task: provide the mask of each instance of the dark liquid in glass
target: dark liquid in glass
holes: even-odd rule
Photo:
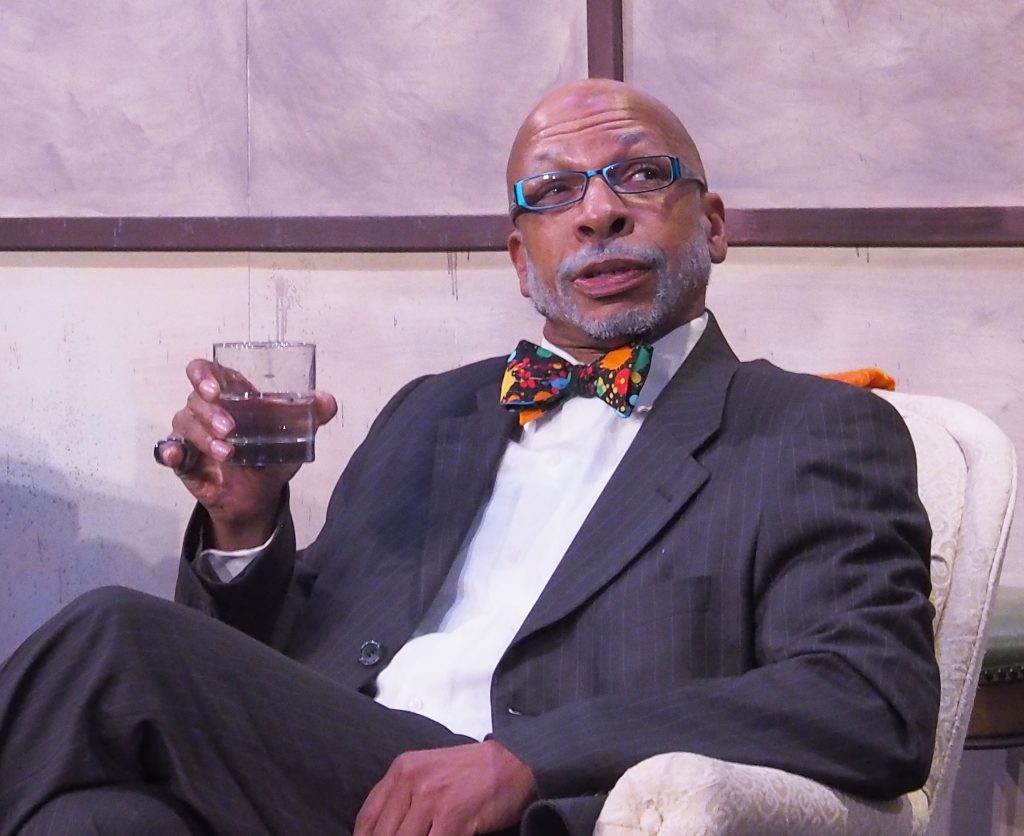
[[[237,464],[251,466],[310,462],[314,460],[314,421],[312,396],[284,393],[264,393],[248,395],[222,395],[221,403],[235,419],[235,432],[229,439],[235,449],[231,461]]]

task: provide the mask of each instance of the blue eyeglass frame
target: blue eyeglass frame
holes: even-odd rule
[[[707,192],[707,184],[704,178],[683,164],[677,156],[669,154],[651,154],[619,160],[597,169],[585,170],[574,170],[568,169],[547,171],[521,179],[513,185],[514,200],[509,209],[513,221],[523,212],[543,212],[563,208],[582,201],[586,194],[591,178],[599,176],[614,193],[634,195],[645,194],[661,190],[680,180],[700,183],[702,193]],[[620,192],[608,178],[608,171],[624,163],[656,157],[664,157],[670,160],[672,179],[663,186],[639,192]],[[566,202],[542,207],[531,206],[526,203],[523,191],[523,185],[527,180],[554,174],[580,174],[585,175],[583,190],[579,196]]]

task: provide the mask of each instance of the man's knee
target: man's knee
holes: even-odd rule
[[[19,833],[30,836],[35,834],[89,836],[130,836],[144,833],[153,836],[184,836],[188,834],[204,834],[209,832],[194,817],[172,801],[158,797],[151,790],[116,787],[99,787],[60,795],[43,805],[25,824]]]
[[[35,658],[50,659],[58,649],[62,649],[64,661],[69,653],[78,658],[95,658],[97,653],[108,654],[129,659],[136,654],[134,650],[143,637],[151,638],[160,634],[174,635],[183,608],[169,601],[123,587],[110,586],[98,588],[84,593],[68,604],[30,637],[14,655],[23,657],[26,653]]]
[[[167,601],[139,591],[119,586],[104,586],[85,592],[66,605],[55,617],[56,622],[84,623],[107,623],[112,622],[141,623],[169,617],[177,606]]]

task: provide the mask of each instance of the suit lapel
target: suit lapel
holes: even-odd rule
[[[728,386],[739,363],[721,333],[714,318],[709,316],[708,329],[658,398],[631,447],[612,476],[518,634],[515,641],[554,622],[575,609],[634,560],[655,535],[672,520],[709,477],[705,469],[694,459],[694,454],[720,427]]]
[[[446,419],[439,424],[429,502],[427,535],[420,564],[419,593],[420,612],[424,611],[434,599],[479,511],[487,502],[493,487],[498,466],[507,442],[518,429],[517,418],[499,405],[498,382],[477,390],[477,412]]]

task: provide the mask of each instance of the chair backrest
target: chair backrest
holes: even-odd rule
[[[993,422],[973,408],[945,398],[890,392],[877,392],[901,413],[913,438],[918,458],[919,490],[933,529],[931,570],[935,611],[936,652],[941,674],[941,701],[935,751],[928,780],[922,790],[928,818],[949,803],[971,712],[983,654],[985,632],[999,576],[1013,512],[1017,478],[1015,451],[1008,437]]]

